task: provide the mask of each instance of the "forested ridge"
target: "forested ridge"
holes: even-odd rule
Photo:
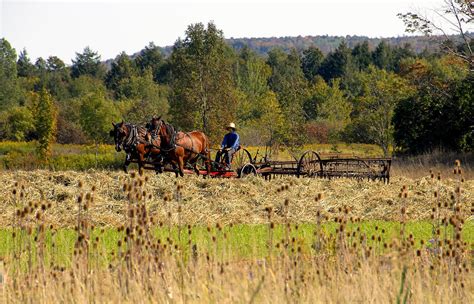
[[[188,26],[183,39],[178,39],[171,49],[163,49],[151,43],[134,55],[122,53],[106,64],[98,53],[88,47],[77,53],[70,66],[56,56],[31,61],[26,50],[15,50],[5,37],[0,42],[0,139],[19,141],[38,140],[40,152],[47,156],[48,142],[69,143],[107,143],[111,122],[122,120],[143,125],[153,114],[161,115],[181,130],[202,129],[209,135],[215,145],[224,133],[223,126],[232,120],[236,122],[243,142],[247,144],[296,146],[312,142],[353,142],[378,144],[385,153],[420,153],[440,148],[458,151],[473,151],[474,84],[472,71],[465,61],[430,44],[428,38],[410,37],[408,43],[401,37],[398,41],[366,39],[362,37],[304,37],[273,39],[224,39],[224,34],[212,22],[206,25],[199,23]],[[318,47],[318,40],[326,42]]]
[[[293,48],[300,51],[310,47],[315,47],[321,50],[322,53],[326,55],[337,48],[342,41],[345,41],[348,47],[352,48],[361,43],[367,42],[370,48],[374,48],[382,41],[393,47],[400,47],[409,44],[413,52],[417,53],[436,53],[439,49],[439,45],[445,38],[441,36],[409,36],[387,37],[373,37],[352,35],[342,36],[319,35],[315,36],[303,36],[298,36],[271,37],[233,38],[233,37],[225,39],[226,43],[235,50],[239,50],[245,47],[249,48],[258,54],[264,56],[273,48],[279,48],[288,53]],[[164,46],[160,49],[165,56],[169,56],[173,50],[173,46]],[[106,64],[109,66],[115,59],[106,59]],[[136,52],[131,55],[132,59],[140,53]]]

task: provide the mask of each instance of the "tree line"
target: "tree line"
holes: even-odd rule
[[[393,151],[400,153],[419,153],[441,148],[459,151],[473,151],[474,84],[472,72],[466,62],[453,55],[440,52],[416,54],[409,45],[391,46],[383,41],[373,49],[366,40],[350,48],[343,40],[336,49],[326,55],[318,48],[311,46],[301,51],[272,48],[264,57],[244,45],[236,50],[227,44],[221,31],[212,23],[199,23],[188,26],[184,38],[176,41],[169,56],[165,56],[160,48],[151,43],[132,58],[125,53],[119,54],[107,69],[99,54],[87,47],[74,58],[70,67],[57,57],[39,58],[33,63],[24,49],[18,55],[6,39],[0,39],[0,139],[22,141],[38,140],[40,153],[48,155],[48,142],[69,143],[107,143],[111,122],[122,120],[143,125],[152,115],[162,115],[181,130],[201,129],[209,135],[212,143],[217,144],[225,131],[224,126],[231,121],[235,121],[245,144],[295,147],[308,143],[356,142],[378,144],[387,156]]]

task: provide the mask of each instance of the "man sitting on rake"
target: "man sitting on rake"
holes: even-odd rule
[[[221,144],[221,149],[217,152],[216,157],[216,162],[220,163],[220,160],[223,154],[224,160],[227,168],[230,168],[232,157],[235,152],[239,150],[240,146],[240,136],[236,133],[236,129],[235,125],[232,121],[226,128],[229,132],[225,135],[223,140]]]

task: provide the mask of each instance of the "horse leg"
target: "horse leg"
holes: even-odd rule
[[[179,173],[181,177],[184,177],[184,163],[183,156],[181,155],[179,156],[178,157],[178,161]]]
[[[176,162],[172,161],[171,163],[173,170],[175,173],[175,177],[177,178],[179,173],[177,172],[179,172]]]
[[[156,164],[154,165],[155,171],[155,173],[158,174],[163,173],[163,169],[161,165],[160,164]]]
[[[128,167],[130,163],[130,156],[127,154],[125,161],[123,165],[123,171],[126,173],[128,173]]]
[[[197,166],[197,161],[193,164],[193,168],[195,172],[199,177],[200,173],[200,172]]]
[[[143,171],[145,159],[144,157],[145,151],[139,151],[138,154],[138,167],[139,175],[142,175],[143,173]]]

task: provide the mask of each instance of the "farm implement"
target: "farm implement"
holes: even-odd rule
[[[259,161],[256,160],[257,156],[252,157],[249,151],[245,148],[241,148],[233,155],[231,166],[227,167],[224,163],[219,163],[209,159],[202,154],[199,167],[199,174],[204,176],[228,178],[240,178],[251,175],[256,175],[264,177],[266,179],[270,179],[280,176],[288,175],[300,177],[333,179],[336,178],[352,178],[361,180],[365,179],[370,180],[379,180],[388,183],[390,179],[391,158],[362,158],[350,155],[336,154],[320,154],[314,151],[306,151],[298,158],[286,161],[270,160],[265,156]],[[162,166],[162,171],[169,172],[176,172],[175,168],[168,164],[164,164],[161,160],[152,159],[146,161],[144,169],[156,170],[157,166]],[[209,160],[211,164],[210,173],[205,169],[204,162]],[[187,166],[184,173],[195,174],[195,171]],[[137,159],[132,159],[131,162],[137,163]]]

